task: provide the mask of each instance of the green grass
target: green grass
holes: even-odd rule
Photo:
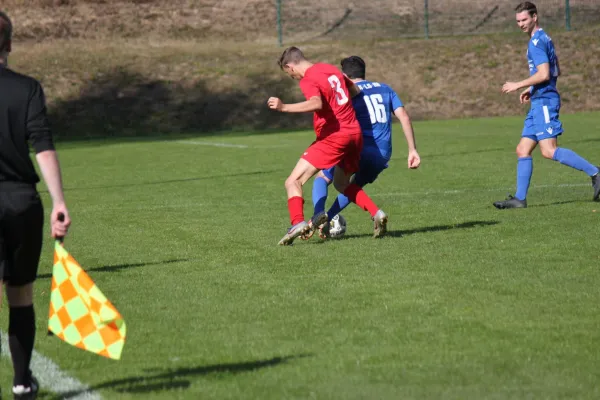
[[[343,212],[348,222],[347,238],[323,243],[316,239],[284,248],[275,246],[289,225],[283,183],[298,157],[313,138],[311,132],[203,137],[196,140],[250,146],[246,148],[213,147],[166,140],[64,144],[60,151],[73,225],[65,245],[122,313],[129,327],[123,359],[115,363],[45,336],[52,253],[50,241],[46,241],[36,290],[38,325],[37,350],[109,399],[553,399],[594,399],[600,397],[600,255],[598,251],[600,204],[592,202],[588,176],[544,159],[537,153],[528,209],[499,211],[490,204],[514,189],[515,150],[523,120],[519,118],[422,122],[415,125],[423,165],[417,172],[406,169],[405,146],[400,129],[396,126],[395,153],[389,169],[367,191],[390,216],[390,237],[373,241],[369,216],[353,206]],[[599,163],[600,159],[600,112],[563,116],[567,131],[560,143]],[[9,363],[3,358],[0,384],[9,391]],[[310,214],[310,184],[305,191],[307,218]],[[6,307],[0,321],[6,331]]]

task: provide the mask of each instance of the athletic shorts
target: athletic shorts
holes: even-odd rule
[[[557,137],[563,133],[562,124],[559,119],[560,104],[539,105],[533,104],[532,105],[525,120],[522,136],[529,138],[537,142],[545,139]]]
[[[34,282],[37,276],[42,246],[44,215],[42,204],[39,195],[34,186],[8,183],[0,183],[0,277],[10,286],[21,286]]]
[[[348,174],[358,171],[359,167],[360,156],[363,144],[362,133],[358,131],[355,133],[337,132],[317,141],[313,142],[304,153],[302,157],[312,165],[317,168],[322,170],[335,166],[339,166]]]
[[[359,169],[354,176],[354,183],[362,187],[366,185],[374,182],[382,171],[388,168],[388,158],[382,156],[378,146],[365,146],[362,151],[359,165]],[[323,174],[331,181],[333,180],[334,171],[335,167],[323,170]]]

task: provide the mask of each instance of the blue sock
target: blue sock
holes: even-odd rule
[[[590,176],[596,175],[599,171],[598,168],[571,150],[563,148],[557,148],[552,159],[561,163],[561,164],[569,166],[573,168],[584,172]]]
[[[325,204],[327,199],[328,191],[328,183],[325,179],[321,177],[316,177],[313,183],[313,188],[312,195],[314,210],[314,214],[325,211]]]
[[[335,201],[328,211],[327,213],[329,220],[330,221],[345,208],[347,207],[350,202],[348,198],[344,195],[343,194],[339,194]]]
[[[517,190],[514,198],[521,200],[525,200],[526,198],[532,175],[533,169],[533,164],[532,157],[523,157],[518,159],[517,170]]]

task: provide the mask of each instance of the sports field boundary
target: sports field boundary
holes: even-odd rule
[[[45,389],[59,396],[63,395],[67,396],[68,393],[78,393],[75,395],[69,395],[68,398],[75,400],[101,400],[102,398],[98,393],[92,390],[88,386],[61,370],[59,366],[47,357],[34,350],[32,355],[31,368],[40,385],[40,389]],[[2,356],[10,359],[10,354],[8,342],[8,335],[5,331],[0,331],[1,339]]]

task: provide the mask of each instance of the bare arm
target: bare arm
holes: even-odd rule
[[[51,215],[51,230],[52,236],[56,238],[65,236],[71,222],[69,216],[65,203],[63,192],[60,169],[51,134],[46,114],[46,110],[45,97],[41,85],[36,81],[32,85],[28,108],[27,128],[28,134],[28,138],[36,154],[36,158],[52,199],[53,205],[53,209]],[[59,221],[59,214],[64,215],[64,221]]]
[[[400,120],[407,143],[409,152],[412,151],[416,151],[416,145],[412,123],[409,116],[404,107],[399,107],[393,112],[399,120]]]
[[[550,69],[548,63],[544,63],[537,66],[537,72],[533,75],[526,79],[518,82],[507,82],[503,85],[502,92],[507,93],[513,92],[522,88],[537,85],[546,81],[550,80]]]
[[[65,204],[64,198],[61,174],[58,158],[55,151],[49,150],[37,154],[36,158],[54,204]]]
[[[66,234],[71,221],[65,203],[60,167],[57,155],[54,150],[47,150],[36,154],[36,158],[53,203],[53,209],[51,215],[51,228],[53,237],[64,237]],[[59,214],[64,214],[64,221],[59,221]]]
[[[407,142],[409,155],[408,156],[408,166],[413,169],[419,167],[420,163],[420,157],[418,154],[416,147],[416,142],[413,128],[412,123],[409,116],[404,107],[398,107],[394,112],[394,113],[401,123],[405,137]]]
[[[269,108],[282,112],[293,113],[301,113],[312,112],[316,111],[321,110],[323,106],[321,97],[314,96],[307,100],[302,102],[297,103],[287,104],[283,103],[279,98],[272,97],[268,100],[268,104]]]

